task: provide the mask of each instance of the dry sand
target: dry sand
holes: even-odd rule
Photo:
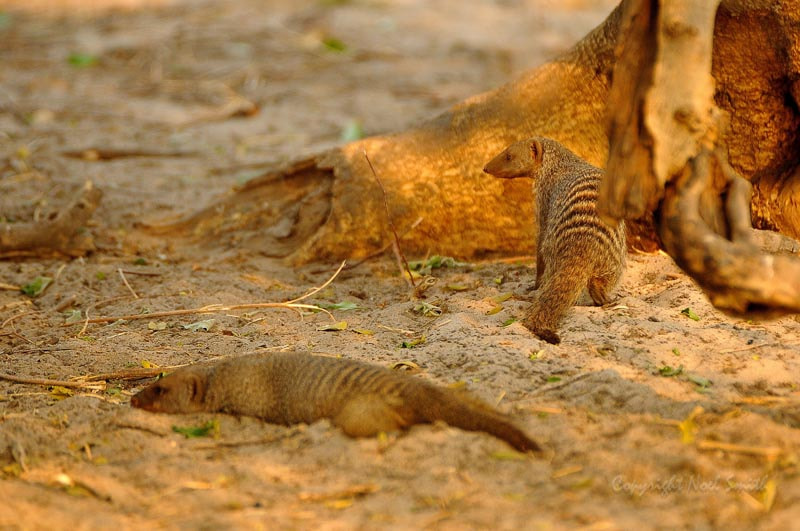
[[[213,201],[235,185],[285,161],[338,144],[349,124],[360,123],[365,135],[397,130],[430,116],[465,97],[493,87],[566,48],[605,16],[613,2],[404,0],[335,2],[242,0],[235,2],[173,2],[158,10],[11,12],[0,16],[0,178],[2,215],[19,220],[45,214],[88,178],[106,193],[92,225],[99,251],[80,259],[0,262],[0,282],[22,285],[43,274],[56,279],[36,300],[10,290],[0,291],[0,372],[54,380],[131,369],[148,363],[166,367],[260,351],[294,350],[342,356],[387,365],[406,360],[420,367],[418,376],[442,384],[458,383],[513,415],[546,449],[544,457],[521,456],[488,435],[433,424],[383,439],[351,440],[325,422],[287,428],[225,415],[156,415],[129,408],[129,396],[152,380],[110,380],[104,389],[75,389],[69,397],[47,387],[0,381],[0,529],[201,528],[414,528],[471,529],[797,528],[800,512],[800,324],[795,316],[762,323],[727,317],[714,310],[696,286],[665,255],[632,255],[615,303],[605,308],[578,305],[566,319],[560,347],[543,343],[509,318],[521,316],[526,303],[509,299],[496,314],[494,298],[530,286],[534,272],[530,258],[432,270],[439,281],[426,295],[444,311],[438,318],[416,315],[408,287],[389,258],[375,260],[343,273],[311,303],[352,301],[359,309],[332,312],[349,327],[336,333],[317,330],[331,320],[322,313],[302,316],[277,308],[67,326],[58,306],[74,296],[74,308],[98,317],[291,299],[329,279],[337,263],[293,268],[231,243],[192,248],[140,236],[136,223],[173,218]],[[173,157],[126,157],[95,161],[68,157],[63,152],[89,148],[183,152]],[[217,421],[216,437],[184,438],[172,426],[195,426]],[[244,101],[256,102],[260,114],[230,118],[230,110]],[[327,38],[339,39],[348,49],[338,54],[321,44]],[[192,331],[182,326],[214,318],[209,331]],[[426,341],[410,349],[400,345],[424,336]]]

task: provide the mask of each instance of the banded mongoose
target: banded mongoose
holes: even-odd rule
[[[215,364],[200,364],[179,369],[132,396],[131,405],[148,411],[169,413],[220,412],[258,417],[269,422],[287,425],[302,422],[309,423],[327,417],[346,434],[353,437],[366,437],[402,429],[414,424],[443,421],[452,426],[474,431],[484,431],[506,441],[519,451],[540,450],[539,445],[518,428],[509,417],[467,394],[434,385],[425,381],[381,367],[355,361],[297,353],[276,353],[265,355],[249,355],[225,360]]]
[[[535,205],[538,215],[538,235],[535,288],[538,292],[533,304],[524,317],[523,324],[546,342],[557,344],[560,340],[557,329],[571,306],[575,305],[584,287],[597,305],[607,304],[625,267],[626,241],[624,222],[620,221],[615,228],[603,222],[597,214],[598,187],[603,174],[602,170],[591,165],[557,142],[547,138],[535,137],[511,145],[487,164],[483,171],[496,177],[509,179],[523,177],[533,178]]]

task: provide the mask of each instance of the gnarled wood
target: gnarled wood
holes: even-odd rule
[[[712,177],[711,152],[704,150],[694,158],[677,179],[670,184],[662,208],[661,236],[667,251],[681,267],[696,279],[715,306],[726,311],[738,313],[777,314],[785,312],[800,312],[800,259],[794,256],[765,254],[756,246],[749,230],[749,216],[750,186],[740,177],[731,175],[726,202],[726,208],[731,220],[731,240],[727,239],[713,231],[703,219],[700,212],[701,195],[711,184]]]
[[[604,182],[598,207],[610,219],[635,216],[658,207],[664,195],[667,182],[671,192],[663,203],[660,231],[666,250],[702,287],[716,306],[724,310],[742,313],[758,311],[800,311],[800,258],[763,254],[754,243],[750,216],[751,184],[738,176],[728,163],[725,140],[737,138],[723,134],[726,120],[713,100],[714,82],[711,74],[715,22],[718,2],[696,2],[692,0],[632,0],[625,5],[619,49],[609,101],[611,147],[608,164],[608,177]],[[714,172],[708,160],[710,146],[720,146]],[[726,188],[727,198],[724,204],[720,197]]]
[[[70,256],[80,256],[95,248],[91,235],[80,232],[99,204],[102,194],[100,190],[93,186],[92,181],[87,181],[81,189],[74,200],[50,218],[39,221],[14,223],[4,222],[0,225],[0,256],[33,256],[59,254]]]

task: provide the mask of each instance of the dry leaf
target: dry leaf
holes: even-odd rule
[[[335,323],[331,323],[319,326],[316,330],[319,331],[341,331],[347,329],[347,321],[340,321]]]

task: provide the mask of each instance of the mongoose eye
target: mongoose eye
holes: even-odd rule
[[[505,157],[507,161],[511,161],[512,160],[512,156],[511,153],[506,153],[506,157]]]
[[[154,386],[153,390],[156,396],[162,396],[166,393],[167,389],[160,385],[156,385],[158,386]]]

